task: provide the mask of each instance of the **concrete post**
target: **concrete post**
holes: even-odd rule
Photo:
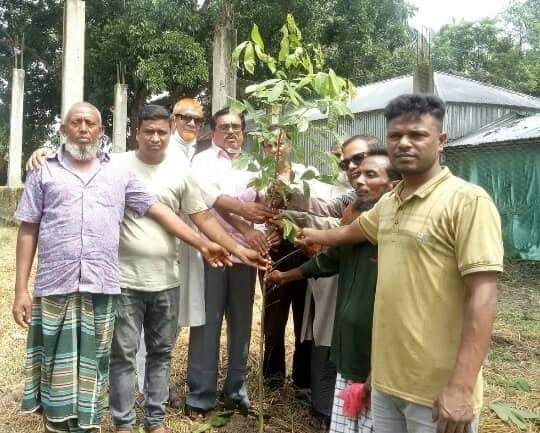
[[[62,79],[62,105],[61,109],[62,119],[73,103],[84,101],[84,66],[85,44],[85,0],[65,0],[64,17],[63,52]]]
[[[115,96],[114,101],[113,124],[113,152],[117,153],[126,152],[127,128],[127,115],[128,93],[128,85],[119,83],[115,85],[114,94]]]
[[[433,66],[428,63],[421,63],[417,65],[415,72],[413,76],[413,93],[418,94],[434,94],[434,83]]]
[[[10,119],[10,131],[9,146],[7,187],[15,187],[21,185],[22,142],[23,134],[23,112],[24,90],[24,84],[25,72],[21,69],[13,69],[12,91]]]
[[[223,6],[221,10],[221,16],[216,25],[213,47],[213,74],[212,97],[212,114],[229,104],[229,98],[236,98],[236,71],[232,64],[232,53],[237,43],[236,31],[232,16],[232,12],[227,2],[223,2]]]

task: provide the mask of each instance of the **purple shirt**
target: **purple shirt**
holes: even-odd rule
[[[40,169],[28,173],[23,194],[14,217],[23,222],[40,224],[38,238],[38,262],[34,293],[36,297],[82,292],[112,294],[120,294],[118,256],[120,224],[123,220],[125,205],[142,216],[156,200],[147,190],[142,182],[123,165],[107,157],[102,157],[99,167],[89,179],[84,180],[66,165],[62,148],[48,158]]]

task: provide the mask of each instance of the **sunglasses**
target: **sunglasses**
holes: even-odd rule
[[[350,164],[352,161],[355,165],[359,165],[362,162],[365,157],[365,153],[364,152],[360,152],[360,153],[354,155],[350,158],[341,160],[339,163],[339,168],[344,171],[348,170]]]
[[[174,114],[174,117],[183,121],[187,123],[189,123],[192,121],[197,125],[201,126],[204,120],[202,117],[187,115],[176,113],[178,114]]]

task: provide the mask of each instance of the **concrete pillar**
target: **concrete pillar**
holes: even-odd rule
[[[413,76],[413,93],[418,94],[434,94],[434,83],[433,66],[428,63],[421,63],[417,65],[415,72]]]
[[[115,85],[114,92],[115,97],[114,100],[113,125],[113,136],[112,140],[113,144],[113,152],[117,153],[126,152],[127,128],[127,115],[128,93],[128,85],[119,83]]]
[[[229,98],[236,98],[236,71],[232,64],[232,53],[237,44],[236,29],[235,29],[231,7],[227,2],[223,2],[220,18],[216,24],[213,47],[213,70],[212,101],[212,114],[229,104]]]
[[[13,69],[11,106],[10,121],[10,132],[9,145],[7,186],[14,187],[21,184],[22,143],[23,133],[23,112],[24,90],[24,84],[25,72],[21,69]]]
[[[65,0],[64,17],[63,52],[62,79],[62,102],[61,113],[63,118],[67,111],[73,104],[84,100],[84,66],[85,44],[85,0]]]

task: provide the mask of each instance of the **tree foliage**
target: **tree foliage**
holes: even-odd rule
[[[499,19],[485,19],[473,22],[462,22],[444,26],[434,38],[433,61],[436,69],[479,80],[533,95],[540,96],[540,62],[538,61],[540,53],[540,0],[528,0],[523,2],[513,2]]]
[[[365,0],[235,0],[236,10],[240,12],[238,19],[238,30],[240,40],[248,39],[252,24],[258,23],[260,31],[270,51],[276,50],[282,37],[277,30],[288,14],[292,14],[302,31],[306,43],[320,45],[325,54],[327,63],[337,74],[351,79],[357,86],[401,74],[409,73],[415,60],[415,51],[412,45],[414,37],[406,22],[412,11],[404,0],[383,0],[379,1]],[[266,75],[257,73],[253,76],[243,75],[246,80],[256,81],[262,79]]]
[[[232,101],[232,109],[237,112],[247,112],[254,126],[249,133],[253,140],[253,146],[236,160],[237,167],[255,172],[256,176],[250,185],[259,190],[277,189],[283,195],[282,206],[286,206],[289,185],[285,185],[278,178],[282,158],[289,158],[301,163],[305,162],[304,149],[296,142],[297,135],[308,130],[311,111],[318,110],[328,117],[327,128],[336,128],[338,116],[353,116],[347,105],[355,90],[352,82],[337,75],[333,69],[327,69],[324,56],[320,46],[304,43],[303,36],[292,15],[288,15],[285,23],[280,29],[281,39],[274,55],[268,51],[260,34],[258,26],[254,24],[249,39],[241,43],[233,52],[233,59],[248,74],[254,75],[257,66],[268,71],[272,78],[246,87],[246,99]],[[263,156],[263,146],[265,142],[274,142],[280,138],[269,132],[269,126],[278,124],[292,146],[292,151],[290,155]],[[299,184],[309,196],[309,180],[316,178],[323,181],[333,181],[328,176],[318,175],[313,171],[307,170],[299,180],[291,173],[290,185]],[[319,154],[327,156],[323,151]]]
[[[113,87],[117,78],[117,62],[126,66],[126,80],[129,90],[129,110],[131,123],[135,123],[138,111],[149,95],[167,91],[173,96],[203,94],[208,96],[211,88],[208,83],[211,67],[211,46],[214,24],[219,15],[221,0],[208,0],[199,8],[196,0],[94,0],[86,2],[87,18],[85,83],[85,97],[102,109],[106,125],[110,126],[113,101]],[[239,40],[249,39],[252,23],[257,22],[270,52],[279,46],[280,38],[279,30],[288,13],[294,14],[303,30],[306,43],[318,43],[326,53],[329,65],[340,75],[350,77],[358,84],[388,77],[396,73],[407,71],[413,59],[409,54],[406,19],[408,11],[404,0],[384,0],[377,2],[365,0],[228,0],[234,5]],[[13,47],[16,36],[25,35],[26,98],[25,103],[25,153],[38,146],[52,133],[60,109],[63,0],[0,0],[0,121],[7,122]],[[254,76],[244,73],[239,81],[240,90],[267,76],[267,71],[257,69]]]
[[[117,79],[116,66],[119,61],[126,67],[126,79],[129,89],[129,111],[132,124],[136,122],[136,114],[149,95],[167,91],[173,96],[202,94],[210,98],[211,45],[214,25],[220,13],[220,2],[228,1],[233,5],[239,41],[250,39],[253,22],[257,23],[267,52],[279,51],[282,34],[278,32],[288,13],[294,15],[306,44],[319,45],[325,54],[328,67],[359,85],[411,72],[416,59],[413,43],[415,38],[406,21],[412,11],[404,0],[207,0],[199,7],[197,0],[92,0],[86,2],[87,18],[85,85],[85,97],[102,109],[106,125],[110,126],[113,101],[113,87]],[[16,39],[25,36],[24,60],[26,73],[25,123],[24,138],[25,153],[43,143],[53,131],[60,109],[63,0],[0,0],[0,122],[8,123],[9,85]],[[437,69],[471,77],[540,96],[540,27],[539,22],[540,0],[513,1],[499,20],[457,24],[444,27],[435,39],[435,65]],[[255,64],[253,74],[246,71],[240,72],[239,86],[240,96],[248,86],[272,77],[269,69]]]

